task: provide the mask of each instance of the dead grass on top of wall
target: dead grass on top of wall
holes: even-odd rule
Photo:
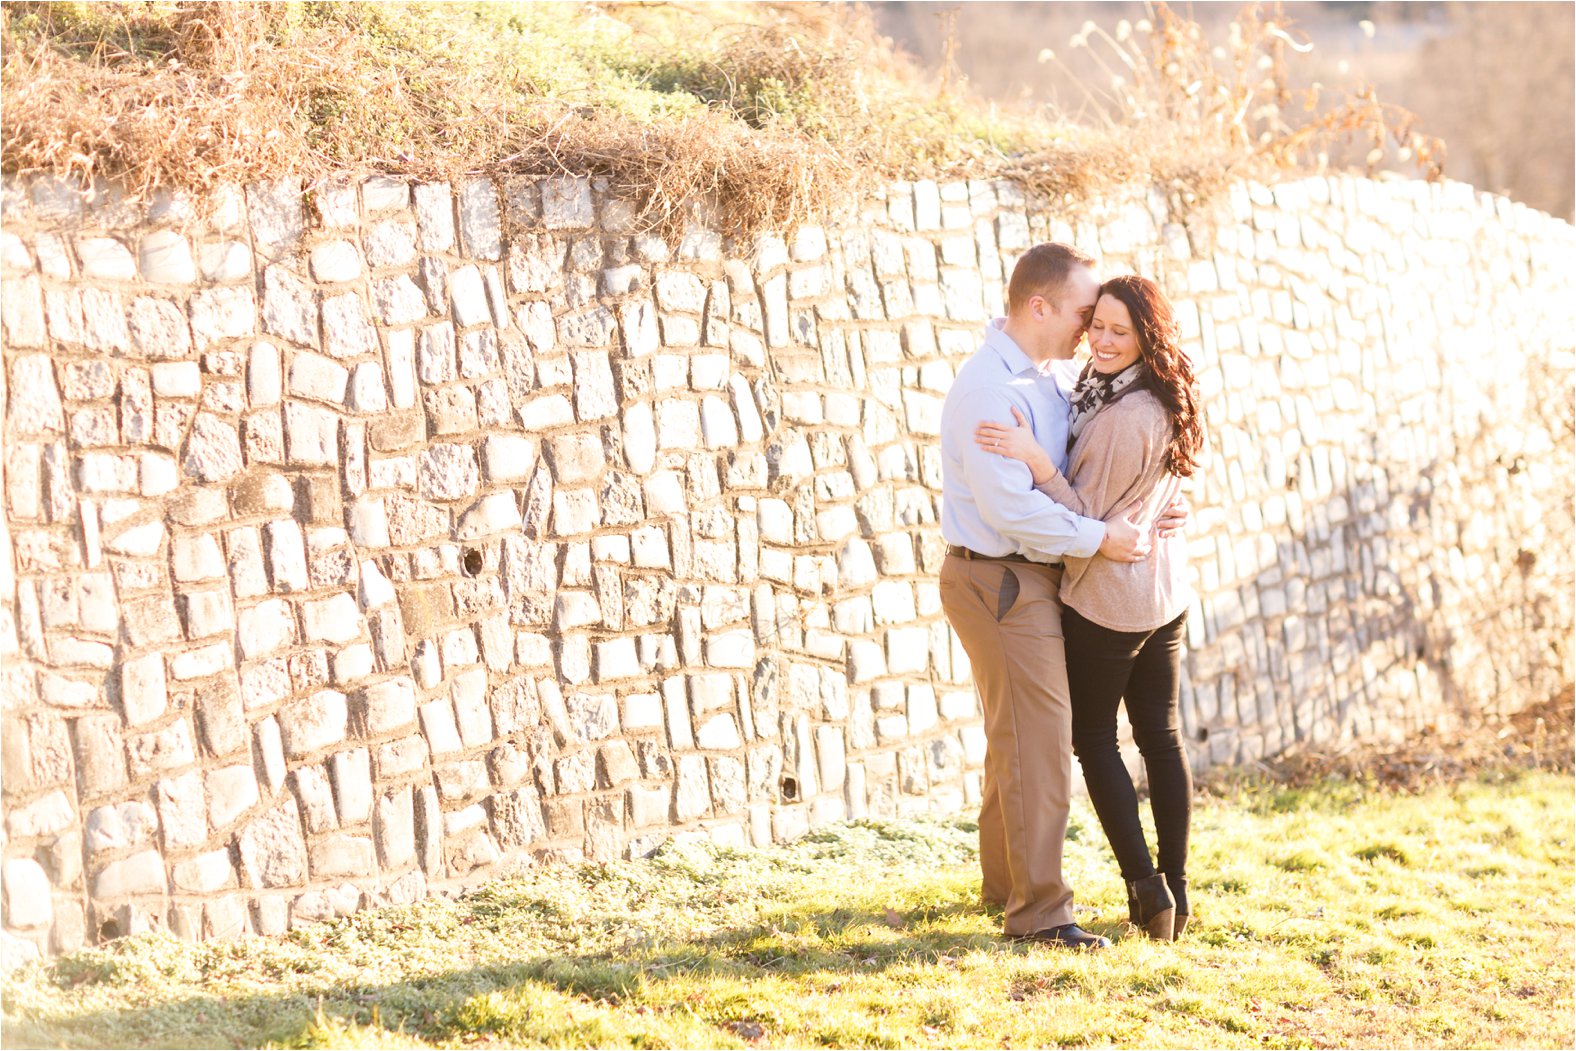
[[[1088,25],[1083,46],[1108,46],[1125,73],[1109,86],[1131,97],[1120,119],[1100,128],[1081,128],[1046,114],[1005,114],[977,105],[957,83],[924,77],[877,33],[868,11],[854,5],[707,3],[488,3],[182,2],[11,2],[0,13],[0,57],[6,104],[0,118],[0,159],[6,172],[114,179],[139,198],[161,188],[198,191],[290,174],[308,178],[379,171],[433,178],[504,172],[599,174],[636,203],[642,225],[676,233],[697,201],[708,201],[732,233],[788,228],[829,214],[872,184],[905,177],[1012,177],[1052,199],[1146,179],[1192,200],[1241,175],[1316,163],[1319,136],[1385,128],[1385,112],[1330,111],[1318,131],[1285,122],[1283,19],[1252,8],[1232,37],[1230,62],[1216,62],[1199,27],[1158,5],[1152,18],[1112,35]]]

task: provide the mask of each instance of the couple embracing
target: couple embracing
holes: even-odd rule
[[[1186,873],[1192,782],[1177,718],[1181,649],[1189,593],[1181,528],[1187,517],[1178,486],[1196,468],[1204,437],[1191,364],[1180,349],[1171,307],[1152,281],[1130,275],[1099,283],[1092,258],[1067,245],[1048,243],[1032,247],[1017,263],[1008,286],[1008,317],[990,322],[982,347],[961,366],[942,411],[943,534],[948,546],[939,581],[943,611],[969,656],[984,712],[987,751],[979,828],[983,898],[1003,907],[1006,935],[1073,947],[1101,948],[1110,942],[1077,926],[1061,865],[1075,753],[1090,797],[1127,883],[1130,920],[1151,936],[1169,940],[1185,928],[1190,912]],[[1117,748],[1117,707],[1124,702],[1146,768],[1158,841],[1158,866],[1152,858],[1139,820],[1137,795]],[[1086,334],[1092,357],[1079,373],[1072,356]]]

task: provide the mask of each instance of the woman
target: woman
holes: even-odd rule
[[[1061,591],[1066,658],[1073,713],[1073,742],[1094,807],[1128,884],[1130,919],[1153,937],[1169,940],[1185,929],[1190,915],[1185,870],[1193,783],[1178,726],[1179,665],[1189,593],[1183,537],[1156,538],[1149,558],[1133,564],[1101,558],[1067,558]],[[1121,276],[1102,285],[1087,337],[1092,356],[1074,388],[1069,469],[1064,478],[1019,415],[1016,427],[987,421],[976,429],[979,444],[1028,464],[1037,486],[1054,500],[1087,517],[1108,520],[1121,516],[1151,523],[1197,466],[1204,438],[1191,364],[1180,348],[1172,309],[1155,284],[1138,276]],[[1158,841],[1158,872],[1139,820],[1137,796],[1117,746],[1117,706],[1124,700],[1147,774]]]

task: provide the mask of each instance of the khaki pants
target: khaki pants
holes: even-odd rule
[[[984,711],[987,751],[979,828],[983,899],[1005,906],[1004,930],[1007,935],[1022,935],[1072,922],[1072,894],[1061,873],[1072,771],[1071,710],[1066,671],[1059,596],[1062,568],[1015,561],[968,560],[949,554],[940,571],[940,594],[943,611],[967,652]]]

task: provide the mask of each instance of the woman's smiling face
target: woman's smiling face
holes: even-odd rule
[[[1107,294],[1098,299],[1093,319],[1086,334],[1096,371],[1106,374],[1119,373],[1135,363],[1141,356],[1140,345],[1127,306],[1117,297]]]

